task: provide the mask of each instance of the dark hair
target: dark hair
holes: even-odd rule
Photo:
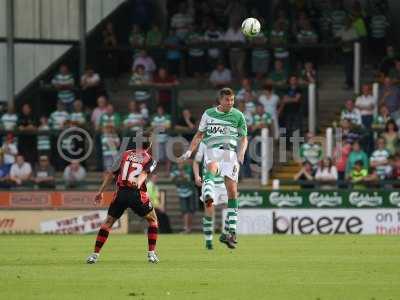
[[[364,165],[362,160],[357,160],[354,164],[355,167],[356,165],[359,166],[363,167]]]
[[[218,91],[218,99],[219,99],[224,96],[232,96],[234,95],[234,91],[230,88],[226,87],[223,88]]]
[[[266,83],[265,84],[264,83],[262,87],[264,90],[271,91],[273,90],[273,86],[269,83]]]
[[[385,132],[388,132],[389,126],[391,123],[394,127],[394,131],[397,132],[398,132],[398,127],[395,121],[391,119],[387,121],[385,125]]]
[[[328,157],[327,157],[321,160],[321,168],[322,170],[325,166],[324,165],[324,161],[327,160],[329,161],[329,171],[331,171],[331,169],[333,166],[333,162],[332,158]]]
[[[127,150],[136,149],[144,149],[146,150],[150,148],[152,143],[151,142],[151,132],[149,131],[138,131],[135,137],[133,137],[129,138],[129,142],[127,146]]]

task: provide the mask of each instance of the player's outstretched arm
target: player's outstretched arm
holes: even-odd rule
[[[195,151],[202,140],[204,135],[204,132],[198,131],[197,132],[193,138],[190,145],[188,150],[178,159],[182,160],[186,160],[189,159],[194,151]]]
[[[193,172],[195,181],[195,184],[200,187],[201,187],[202,183],[202,180],[200,174],[199,162],[195,159],[194,158],[192,165]]]
[[[103,193],[105,189],[111,182],[114,176],[115,175],[111,172],[107,172],[98,192],[95,197],[95,199],[94,201],[96,205],[100,203],[101,203],[103,197]]]
[[[247,149],[248,143],[248,141],[247,136],[242,136],[240,140],[240,143],[238,155],[238,160],[240,164],[243,164],[244,160],[244,156]]]

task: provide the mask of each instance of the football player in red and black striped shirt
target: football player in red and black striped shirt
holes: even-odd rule
[[[158,223],[156,214],[148,196],[145,182],[147,175],[155,169],[156,163],[152,158],[148,152],[149,147],[124,151],[115,160],[111,169],[107,174],[95,198],[95,204],[101,203],[103,192],[107,185],[116,177],[116,181],[117,189],[113,201],[110,205],[108,211],[108,215],[105,221],[101,226],[96,239],[94,251],[87,259],[87,263],[96,263],[98,259],[100,251],[107,239],[110,231],[114,223],[121,217],[125,210],[129,207],[138,215],[145,218],[148,223],[148,261],[156,264],[159,260],[155,252],[158,229]]]

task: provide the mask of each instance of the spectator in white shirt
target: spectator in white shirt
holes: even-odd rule
[[[139,54],[135,59],[132,68],[133,72],[134,71],[138,65],[143,65],[145,70],[145,73],[148,78],[152,78],[153,74],[156,69],[156,66],[153,59],[149,56],[145,50],[141,50],[139,53]]]
[[[212,43],[216,43],[222,41],[223,36],[222,34],[217,28],[214,21],[210,20],[207,27],[204,38],[206,42]],[[209,71],[213,70],[221,56],[221,51],[217,48],[210,48],[207,50],[208,56],[207,63]]]
[[[272,117],[273,121],[274,135],[275,139],[279,137],[278,110],[279,102],[279,96],[274,93],[273,88],[271,84],[264,84],[260,95],[258,99],[258,102],[262,104],[264,107],[265,112],[269,113]]]
[[[6,113],[5,114],[1,116],[1,128],[4,130],[9,131],[13,131],[16,127],[18,121],[18,117],[13,108],[14,107],[9,106]]]
[[[344,120],[345,119],[350,120],[352,125],[361,126],[362,124],[361,116],[360,111],[356,108],[355,107],[354,101],[351,99],[347,99],[345,102],[345,108],[341,111],[341,115],[340,120]]]
[[[104,96],[100,96],[97,100],[97,106],[93,111],[91,116],[91,120],[93,125],[93,127],[97,128],[99,124],[101,115],[106,112],[107,104],[107,98]]]
[[[338,177],[336,166],[334,166],[331,158],[327,157],[322,162],[321,160],[320,165],[317,170],[314,178],[322,184],[322,185],[319,187],[323,189],[332,188],[334,182],[337,181]]]
[[[25,161],[24,157],[21,155],[17,155],[16,160],[16,162],[11,166],[10,173],[10,178],[11,182],[17,186],[20,186],[27,185],[31,184],[32,169],[30,163],[26,162]]]
[[[78,161],[72,161],[70,165],[69,165],[65,168],[63,176],[66,186],[70,188],[75,188],[81,186],[84,184],[84,180],[86,176],[86,170],[82,167]]]
[[[245,62],[246,54],[244,48],[238,48],[232,47],[234,48],[230,48],[229,55],[230,64],[234,77],[242,77],[244,74]],[[236,44],[240,43],[245,44],[246,40],[241,30],[239,22],[234,22],[225,34],[224,39],[227,42]]]
[[[358,96],[355,103],[356,108],[360,111],[361,116],[362,124],[365,128],[370,129],[373,121],[373,116],[376,104],[375,100],[371,92],[371,89],[369,84],[364,84],[362,87],[362,95]]]
[[[8,133],[4,142],[1,149],[2,149],[4,156],[4,163],[7,165],[11,165],[15,163],[15,159],[17,154],[18,154],[18,148],[16,142],[12,133]]]
[[[188,33],[190,25],[194,24],[193,23],[193,16],[190,14],[186,3],[182,2],[179,6],[179,11],[172,16],[171,21],[171,28],[173,28],[176,32],[177,36],[182,40],[185,38],[187,33]]]
[[[241,84],[242,88],[238,91],[236,95],[236,99],[239,101],[244,101],[245,103],[245,107],[246,113],[254,114],[256,111],[256,106],[255,102],[256,100],[256,94],[254,90],[252,90],[252,83],[250,79],[248,78],[243,78]]]
[[[89,67],[86,67],[85,73],[82,75],[80,84],[81,84],[82,95],[82,99],[86,106],[92,108],[94,108],[96,104],[96,97],[99,87],[100,87],[101,79],[98,73],[95,73],[92,67],[88,66]]]
[[[214,69],[210,75],[210,81],[213,86],[217,88],[221,88],[230,84],[231,84],[232,78],[231,71],[225,67],[224,63],[220,62],[216,65],[216,69]]]

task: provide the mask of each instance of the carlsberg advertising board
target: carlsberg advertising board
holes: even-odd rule
[[[253,207],[276,208],[372,208],[376,207],[383,208],[400,208],[400,192],[396,190],[353,190],[349,191],[345,190],[322,190],[318,191],[314,190],[307,191],[303,190],[299,191],[285,191],[275,190],[271,191],[259,190],[241,190],[239,197],[239,207]]]
[[[316,234],[329,235],[338,234],[342,235],[353,234],[396,235],[400,235],[400,209],[239,209],[238,220],[238,234],[274,234],[305,235]]]

